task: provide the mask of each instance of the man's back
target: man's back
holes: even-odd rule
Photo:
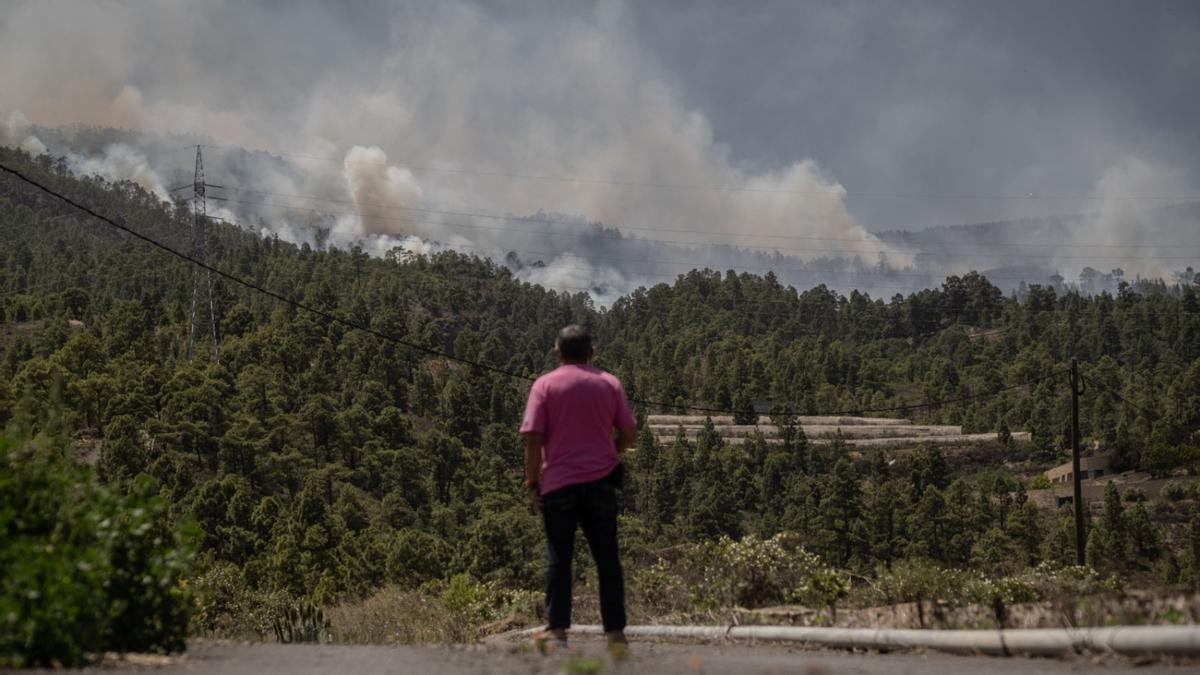
[[[541,490],[544,494],[564,486],[596,480],[609,474],[620,462],[613,438],[613,429],[633,427],[635,423],[621,384],[617,378],[589,364],[566,364],[539,378],[532,386],[521,433],[543,433],[544,441],[544,461],[542,467]]]
[[[619,560],[617,480],[612,479],[620,464],[620,454],[637,441],[636,425],[621,384],[616,378],[590,365],[594,352],[589,331],[580,325],[569,325],[560,330],[554,347],[561,367],[539,378],[531,388],[521,429],[525,440],[524,459],[525,485],[535,509],[541,513],[547,538],[546,604],[549,623],[543,636],[564,646],[571,620],[572,578],[571,569],[576,529],[582,528],[596,565],[599,582],[600,614],[609,644],[623,648],[625,620],[623,573]]]

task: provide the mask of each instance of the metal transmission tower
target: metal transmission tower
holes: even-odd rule
[[[206,187],[222,188],[221,186],[209,184],[205,181],[201,147],[197,144],[193,192],[193,210],[194,220],[192,234],[192,257],[206,265],[210,233],[207,215]],[[192,292],[188,341],[188,357],[190,361],[194,356],[197,328],[197,306],[199,302],[201,275],[203,273],[207,296],[209,329],[212,342],[212,359],[219,362],[218,340],[215,319],[215,305],[212,276],[208,270],[203,270],[198,266],[193,266]]]

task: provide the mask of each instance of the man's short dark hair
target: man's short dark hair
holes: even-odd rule
[[[564,360],[572,362],[586,362],[592,357],[592,336],[585,327],[575,324],[564,327],[559,331],[555,346],[556,350]]]

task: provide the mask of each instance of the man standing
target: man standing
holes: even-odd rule
[[[536,509],[541,510],[547,541],[546,601],[550,621],[540,644],[549,639],[562,648],[571,619],[572,586],[571,567],[577,526],[582,529],[598,569],[602,622],[610,645],[623,649],[626,622],[623,579],[617,543],[617,485],[622,473],[621,454],[636,442],[636,424],[621,383],[616,377],[591,365],[594,350],[590,333],[579,325],[561,328],[554,348],[561,366],[542,376],[532,385],[520,431],[525,438],[525,485]]]

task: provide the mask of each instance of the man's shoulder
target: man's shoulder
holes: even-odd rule
[[[543,385],[561,378],[563,373],[559,372],[563,369],[560,367],[546,372],[537,377],[534,382],[534,386]]]
[[[622,386],[620,379],[615,375],[607,371],[601,369],[597,369],[600,377],[609,384],[617,388],[621,388]]]
[[[542,374],[536,378],[532,386],[532,390],[543,390],[565,381],[565,376],[561,367]]]

